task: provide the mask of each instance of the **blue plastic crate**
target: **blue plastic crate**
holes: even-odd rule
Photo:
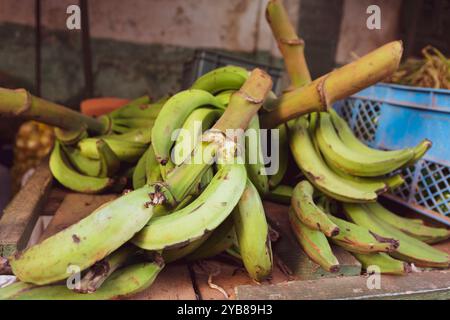
[[[427,153],[415,166],[404,169],[402,173],[406,181],[404,185],[393,191],[394,199],[428,216],[450,225],[448,218],[440,218],[431,211],[438,212],[441,216],[450,216],[450,148],[448,148],[450,136],[450,90],[409,87],[382,83],[370,87],[359,92],[347,99],[336,103],[334,107],[347,121],[357,137],[369,145],[381,149],[396,149],[414,146],[426,137],[433,142],[433,146]]]

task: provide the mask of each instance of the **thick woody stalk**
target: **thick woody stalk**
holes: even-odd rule
[[[273,35],[277,42],[279,49],[283,56],[287,72],[291,81],[291,87],[287,90],[289,90],[303,86],[311,82],[311,78],[304,55],[304,40],[298,37],[281,0],[270,0],[266,9],[266,18],[271,28]]]
[[[101,134],[105,131],[104,124],[93,118],[84,115],[80,113],[60,105],[34,96],[24,89],[11,90],[11,89],[0,88],[0,116],[8,116],[17,117],[39,121],[65,130],[74,131],[78,131],[84,128],[93,133],[97,134]]]
[[[400,61],[403,49],[401,41],[393,41],[375,50],[353,62],[331,72],[317,79],[308,85],[283,94],[279,99],[277,103],[277,107],[272,111],[262,115],[261,120],[262,126],[266,128],[273,128],[280,124],[307,113],[317,111],[325,111],[329,109],[334,102],[347,97],[386,78],[396,70]]]
[[[226,110],[214,126],[212,130],[217,132],[224,138],[223,141],[227,139],[226,134],[228,129],[246,129],[251,119],[258,111],[270,91],[272,87],[272,81],[270,76],[262,70],[258,69],[254,69],[239,91],[233,94]],[[166,181],[169,191],[177,203],[185,198],[194,185],[198,182],[202,175],[211,165],[216,152],[222,145],[213,141],[211,142],[203,142],[198,151],[203,152],[201,162],[197,160],[195,153],[169,175]]]

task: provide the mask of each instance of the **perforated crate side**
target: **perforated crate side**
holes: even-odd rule
[[[216,68],[228,65],[235,65],[243,67],[247,69],[260,68],[264,70],[272,77],[273,83],[273,91],[278,93],[281,89],[281,79],[283,70],[277,67],[255,62],[250,60],[235,56],[207,50],[196,50],[192,59],[185,63],[183,71],[183,78],[182,85],[183,89],[189,88],[196,79],[202,75]]]
[[[422,159],[413,166],[399,170],[405,180],[405,183],[391,192],[394,195],[401,199],[408,204],[419,205],[428,209],[446,216],[450,216],[450,168],[443,164],[426,159]],[[377,101],[350,98],[336,104],[335,108],[340,115],[345,119],[357,137],[368,145],[373,145],[378,126],[377,120],[382,111],[382,104]]]

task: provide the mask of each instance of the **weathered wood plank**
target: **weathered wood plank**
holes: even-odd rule
[[[362,276],[338,278],[327,278],[318,280],[296,281],[267,286],[240,286],[236,288],[237,296],[238,299],[281,300],[300,300],[345,299],[450,299],[450,270],[444,271],[435,271],[416,273],[410,274],[406,276],[398,276],[382,275],[380,281],[380,285],[379,289],[370,289],[367,284],[368,280],[367,276]]]
[[[196,296],[190,276],[189,271],[186,264],[170,264],[165,267],[158,276],[152,286],[141,292],[127,298],[127,300],[196,300]]]
[[[361,274],[361,265],[351,254],[339,247],[332,245],[332,249],[340,264],[340,268],[339,272],[333,273],[327,272],[309,258],[300,246],[291,230],[287,214],[288,207],[270,202],[265,202],[264,204],[267,217],[271,224],[280,234],[280,239],[272,245],[275,253],[291,272],[298,278],[304,280],[308,280],[317,279],[325,277],[350,276],[355,276]]]
[[[62,230],[79,221],[88,215],[97,208],[105,203],[117,198],[117,194],[97,195],[93,195],[73,193],[69,193],[65,198],[51,220],[48,226],[40,237],[41,241]],[[187,266],[174,264],[166,266],[162,272],[158,276],[153,285],[147,289],[127,299],[147,300],[152,299],[160,300],[169,299],[187,299],[191,300],[196,298],[192,283]]]
[[[22,249],[27,245],[30,235],[39,216],[42,208],[45,203],[52,184],[52,176],[47,161],[43,161],[36,169],[35,173],[21,190],[17,194],[5,209],[3,215],[0,220],[0,256],[6,257],[12,254],[16,251]]]
[[[249,285],[253,287],[258,287],[264,284],[275,284],[287,281],[289,279],[275,264],[272,275],[272,278],[259,284],[251,279],[243,267],[237,264],[231,264],[218,259],[208,259],[192,265],[192,268],[195,276],[195,280],[200,296],[201,300],[222,300],[226,299],[225,295],[220,291],[211,287],[210,284],[215,285],[223,289],[226,293],[229,299],[236,299],[235,288],[241,285]],[[207,282],[211,275],[210,283]]]
[[[103,204],[116,198],[117,194],[98,195],[94,195],[74,193],[68,193],[55,213],[53,218],[41,236],[39,241],[41,241],[79,221],[88,215]]]
[[[66,189],[56,187],[52,187],[49,192],[47,199],[47,200],[41,211],[41,215],[48,216],[53,216],[61,204],[67,194],[71,192]]]

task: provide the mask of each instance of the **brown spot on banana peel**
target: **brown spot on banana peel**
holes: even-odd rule
[[[0,258],[0,275],[13,275],[11,267],[7,258],[1,257]]]
[[[400,241],[396,240],[397,239],[383,237],[369,230],[369,232],[377,241],[378,242],[383,243],[387,243],[391,245],[391,246],[394,250],[398,248],[400,245]]]
[[[76,292],[85,294],[86,293],[92,293],[96,291],[106,279],[110,270],[110,266],[109,262],[104,259],[95,263],[89,270],[86,274],[81,281],[80,288],[78,289],[74,289]]]
[[[72,237],[74,243],[80,243],[81,239],[75,234],[73,234]]]

